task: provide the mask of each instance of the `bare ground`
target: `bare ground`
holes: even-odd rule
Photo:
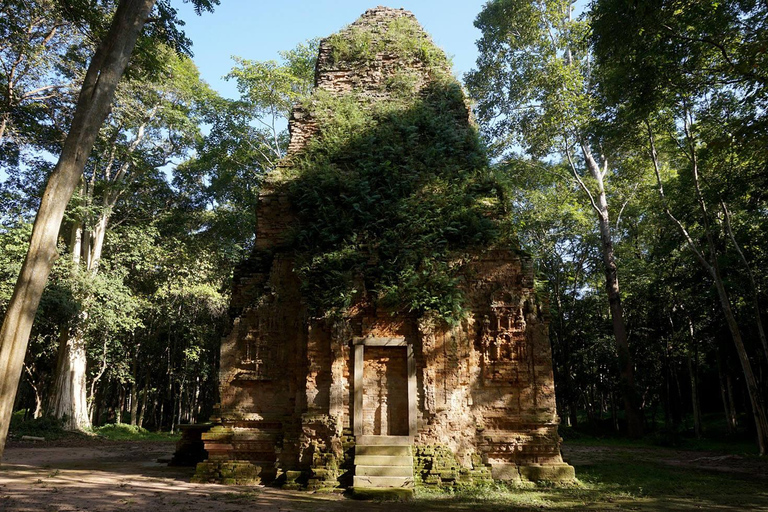
[[[191,512],[215,510],[220,512],[271,511],[323,511],[352,510],[357,504],[340,496],[290,492],[264,487],[244,487],[207,484],[193,484],[189,482],[193,469],[170,467],[156,460],[170,458],[174,447],[173,443],[136,443],[114,442],[95,445],[55,447],[13,446],[6,449],[0,472],[0,510],[17,512],[70,511],[187,511]]]
[[[577,493],[558,504],[554,495],[532,496],[532,503],[504,503],[455,501],[430,498],[407,504],[359,502],[337,495],[285,491],[266,487],[245,487],[189,483],[193,468],[172,468],[157,460],[170,458],[174,444],[166,442],[87,442],[82,443],[10,445],[6,450],[0,471],[0,511],[16,512],[111,511],[186,511],[193,512],[214,510],[222,512],[283,511],[322,511],[463,510],[533,510],[541,508],[574,508],[583,510],[656,509],[684,510],[711,508],[688,498],[677,507],[674,500],[655,502],[631,496],[608,502]],[[619,461],[652,463],[660,466],[718,473],[725,478],[745,478],[768,490],[768,462],[755,457],[744,457],[706,452],[690,452],[660,449],[593,446],[565,446],[565,457],[578,467]],[[718,510],[743,510],[745,503],[717,506]],[[768,500],[748,500],[750,509],[761,509]]]

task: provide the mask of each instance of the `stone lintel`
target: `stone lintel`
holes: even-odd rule
[[[405,347],[407,343],[404,337],[400,336],[392,337],[387,337],[368,336],[364,337],[353,337],[353,345],[360,346],[358,345],[373,347]]]

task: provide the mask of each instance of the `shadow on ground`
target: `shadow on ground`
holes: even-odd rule
[[[451,492],[421,490],[414,501],[407,503],[362,503],[336,495],[291,492],[261,487],[244,487],[189,483],[192,468],[170,468],[156,459],[169,457],[174,445],[168,443],[140,443],[123,442],[96,446],[56,447],[18,446],[7,448],[0,472],[0,511],[16,512],[61,511],[218,511],[225,512],[274,510],[287,511],[407,510],[420,511],[452,510],[457,511],[550,510],[768,510],[768,463],[755,457],[630,447],[570,446],[565,449],[566,456],[576,467],[580,485],[564,488],[529,487],[512,489],[499,485],[458,489]]]

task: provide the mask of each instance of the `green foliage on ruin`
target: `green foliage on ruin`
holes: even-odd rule
[[[404,63],[419,62],[436,71],[444,71],[450,68],[450,63],[444,52],[433,43],[415,19],[406,16],[390,20],[386,27],[382,27],[367,25],[352,25],[345,30],[330,36],[327,41],[331,48],[332,64],[343,65],[362,65],[372,62],[378,54],[385,53],[394,55]]]
[[[318,131],[302,152],[293,156],[284,173],[286,189],[300,216],[293,238],[299,272],[312,313],[319,316],[344,314],[354,303],[372,303],[394,313],[434,314],[452,323],[464,315],[465,298],[461,290],[461,272],[469,251],[512,239],[498,221],[500,189],[488,166],[488,159],[474,126],[469,121],[463,91],[445,68],[446,60],[428,57],[442,52],[410,26],[411,19],[397,20],[397,29],[384,40],[396,42],[396,46],[386,46],[387,51],[406,49],[405,54],[428,64],[425,75],[419,75],[405,66],[381,85],[386,101],[355,92],[338,96],[318,89],[303,105],[317,123]],[[351,41],[344,33],[330,38],[341,60],[362,59],[371,51],[379,52],[384,42],[365,44],[364,29],[353,28]],[[422,89],[416,87],[426,74],[432,78]]]

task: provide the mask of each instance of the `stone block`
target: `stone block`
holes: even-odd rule
[[[507,481],[520,481],[521,478],[518,466],[515,464],[492,463],[491,474],[494,480]]]
[[[399,456],[367,455],[355,456],[355,465],[378,466],[404,466],[413,467],[413,459],[409,456]]]
[[[414,484],[414,480],[413,477],[406,477],[400,476],[396,477],[386,476],[359,476],[355,475],[353,483],[353,487],[372,488],[413,488]]]
[[[285,471],[285,475],[286,481],[287,483],[291,483],[294,482],[300,478],[302,474],[302,471]]]
[[[575,481],[575,471],[572,465],[564,464],[553,464],[531,465],[522,466],[518,469],[523,479],[536,482],[544,481],[558,483],[566,483]]]
[[[394,446],[372,445],[367,445],[367,446],[358,444],[355,448],[355,456],[368,455],[405,456],[411,456],[411,446]]]
[[[413,477],[413,468],[409,466],[369,466],[357,465],[355,468],[355,475],[364,476],[388,476]]]

